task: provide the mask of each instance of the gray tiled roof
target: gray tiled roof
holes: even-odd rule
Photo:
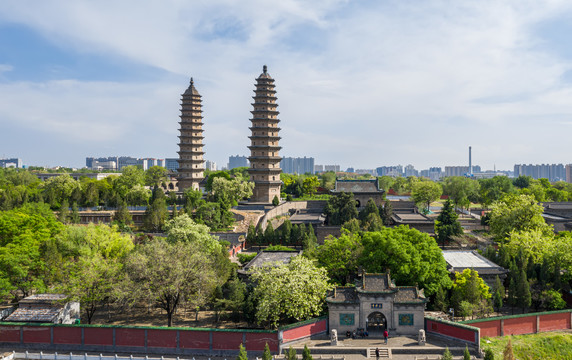
[[[395,296],[395,301],[396,303],[425,302],[426,300],[424,295],[423,290],[418,290],[417,287],[398,287],[398,291]]]
[[[251,268],[256,267],[261,267],[270,265],[274,263],[288,264],[291,260],[292,257],[297,256],[302,254],[302,251],[262,251],[257,254],[250,262],[243,267],[242,271],[247,271]]]
[[[7,317],[4,321],[11,322],[53,322],[56,317],[57,317],[63,306],[58,307],[54,306],[34,306],[36,307],[24,308],[19,308],[14,311],[11,315]]]
[[[443,256],[447,264],[448,269],[452,272],[456,271],[461,272],[467,268],[475,269],[479,274],[502,274],[509,271],[491,261],[474,251],[466,251],[448,250],[443,252]]]
[[[372,180],[336,180],[335,189],[333,192],[351,192],[355,194],[358,193],[379,193],[384,191],[378,188],[378,184],[377,179]]]
[[[337,303],[358,303],[357,293],[355,287],[336,287],[335,290],[329,292],[326,298],[328,302]]]

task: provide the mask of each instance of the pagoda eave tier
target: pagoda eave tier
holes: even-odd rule
[[[255,101],[261,99],[267,99],[275,101],[277,100],[277,97],[273,96],[269,96],[265,94],[255,94],[257,95],[251,97],[255,100]]]
[[[282,138],[278,136],[268,135],[255,135],[247,137],[253,140],[260,139],[265,139],[273,141],[277,141],[281,139]]]
[[[205,152],[201,151],[187,151],[183,150],[176,153],[181,154],[191,154],[199,156],[201,156],[205,154]],[[187,160],[189,159],[178,159],[181,161]]]
[[[277,115],[279,114],[279,112],[274,110],[269,110],[266,109],[262,110],[254,110],[250,111],[253,115],[257,113],[264,113],[268,114]]]
[[[282,129],[278,127],[260,126],[254,126],[249,128],[251,131],[266,130],[280,131]]]
[[[252,106],[265,106],[278,107],[279,105],[274,103],[262,102],[254,102],[256,103],[251,103]],[[256,101],[256,98],[255,99]]]
[[[271,160],[280,161],[282,158],[279,156],[251,156],[247,158],[250,160],[267,160],[265,159]]]
[[[202,96],[199,94],[182,94],[181,97],[182,100],[190,100],[197,99],[197,101],[201,101]]]
[[[255,117],[249,120],[254,123],[255,122],[264,122],[279,123],[280,121],[279,119],[275,118],[265,118]]]
[[[252,180],[255,184],[272,185],[282,185],[282,181],[266,181]]]
[[[203,164],[205,161],[202,159],[196,159],[192,160],[187,159],[183,160],[179,160],[179,164]],[[194,168],[195,167],[191,168],[194,169]],[[197,169],[199,169],[198,167]]]
[[[275,150],[279,150],[283,147],[280,146],[272,145],[252,145],[247,147],[251,150],[261,150],[268,149]]]

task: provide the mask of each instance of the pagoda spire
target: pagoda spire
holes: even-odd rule
[[[179,133],[179,165],[177,178],[179,191],[183,191],[188,188],[192,188],[198,190],[199,184],[204,178],[203,140],[202,103],[201,96],[195,87],[193,79],[191,76],[189,88],[182,94],[181,105],[180,126]]]
[[[252,133],[250,137],[251,143],[249,147],[251,154],[249,158],[250,164],[249,173],[255,185],[250,202],[268,203],[272,203],[274,197],[280,198],[280,192],[281,186],[280,175],[281,171],[280,164],[281,158],[279,155],[280,148],[279,143],[280,137],[278,136],[280,129],[278,126],[279,121],[276,101],[274,80],[267,71],[267,66],[263,65],[263,72],[256,80],[256,86],[254,99],[250,129]]]

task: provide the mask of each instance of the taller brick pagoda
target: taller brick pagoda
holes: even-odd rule
[[[280,175],[281,171],[280,164],[281,158],[279,155],[280,148],[279,143],[280,138],[278,134],[280,130],[278,126],[279,121],[276,101],[274,79],[268,74],[266,65],[263,65],[263,72],[257,79],[252,113],[251,140],[251,146],[247,147],[251,150],[249,174],[255,185],[250,202],[265,203],[271,203],[276,195],[280,200],[280,192],[281,186]]]
[[[189,86],[182,96],[179,137],[178,183],[179,191],[183,191],[188,188],[199,189],[199,184],[204,178],[203,140],[202,103],[201,96],[196,89],[192,77]]]

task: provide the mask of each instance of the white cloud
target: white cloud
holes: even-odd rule
[[[67,51],[110,56],[167,70],[183,79],[193,74],[204,101],[207,157],[224,164],[229,154],[246,154],[250,105],[254,80],[265,62],[276,80],[283,128],[282,153],[287,156],[314,156],[317,163],[332,163],[363,168],[400,163],[412,163],[418,167],[466,163],[466,148],[471,143],[475,159],[484,167],[511,168],[515,162],[566,162],[567,123],[572,114],[571,85],[562,81],[562,75],[572,69],[572,61],[541,51],[535,25],[572,12],[568,2],[481,1],[377,2],[227,1],[116,2],[20,1],[0,4],[0,20],[27,25]],[[2,118],[53,135],[89,142],[97,139],[116,152],[129,153],[134,147],[150,156],[175,156],[178,107],[176,103],[187,83],[164,79],[147,84],[102,82],[3,83],[0,87],[0,94],[10,100],[0,105]],[[137,147],[137,137],[151,142],[145,149]]]

